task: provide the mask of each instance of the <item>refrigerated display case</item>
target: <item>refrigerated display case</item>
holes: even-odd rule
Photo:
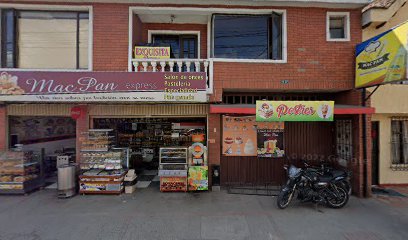
[[[188,159],[188,149],[184,147],[170,147],[168,148],[160,148],[159,157],[159,165],[160,187],[160,191],[164,192],[169,191],[187,191],[187,181]]]

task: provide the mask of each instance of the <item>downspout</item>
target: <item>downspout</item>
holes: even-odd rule
[[[367,190],[369,186],[368,185],[368,181],[367,177],[368,175],[368,171],[367,166],[368,168],[367,160],[368,162],[367,155],[367,137],[366,122],[367,118],[366,114],[363,114],[362,119],[363,117],[363,124],[362,122],[363,132],[363,195],[364,197],[368,197],[368,192]],[[362,91],[362,106],[365,107],[367,99],[366,98],[366,88],[363,88]]]

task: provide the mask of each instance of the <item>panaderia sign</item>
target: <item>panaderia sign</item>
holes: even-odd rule
[[[139,73],[129,72],[40,72],[11,71],[0,73],[0,101],[23,102],[131,102],[204,102],[207,100],[206,95],[206,77],[205,73],[197,72],[182,73],[162,72],[143,72]]]
[[[260,122],[293,121],[333,121],[334,107],[334,101],[256,101],[256,121]]]

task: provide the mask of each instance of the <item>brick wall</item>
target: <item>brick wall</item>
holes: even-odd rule
[[[268,89],[272,91],[304,89],[313,90],[347,90],[353,88],[354,74],[354,48],[357,43],[361,42],[361,21],[360,10],[335,10],[338,11],[350,11],[351,25],[350,23],[351,40],[348,42],[326,42],[326,13],[329,9],[311,8],[287,8],[287,33],[288,61],[284,64],[256,63],[230,63],[218,62],[214,63],[214,87],[215,93],[212,97],[212,101],[217,102],[221,101],[222,97],[222,91],[230,89],[263,90]],[[282,84],[280,80],[289,80],[288,84]]]
[[[129,6],[121,4],[94,4],[93,7],[94,19],[93,24],[93,35],[94,39],[93,44],[93,67],[94,71],[127,71],[128,64],[129,26]]]

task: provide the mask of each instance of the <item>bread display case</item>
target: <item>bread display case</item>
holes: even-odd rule
[[[27,193],[44,186],[44,179],[42,175],[42,171],[41,158],[40,154],[30,151],[5,151],[0,153],[0,193],[7,194],[23,194]]]
[[[124,190],[123,182],[129,162],[129,148],[114,148],[112,145],[114,138],[114,133],[112,129],[90,129],[88,132],[84,133],[81,142],[82,145],[80,153],[80,168],[82,173],[79,177],[80,194],[119,194]]]
[[[167,148],[160,148],[159,177],[160,175],[160,191],[164,192],[167,191],[187,191],[187,181],[188,159],[188,149],[184,147],[171,147]]]

